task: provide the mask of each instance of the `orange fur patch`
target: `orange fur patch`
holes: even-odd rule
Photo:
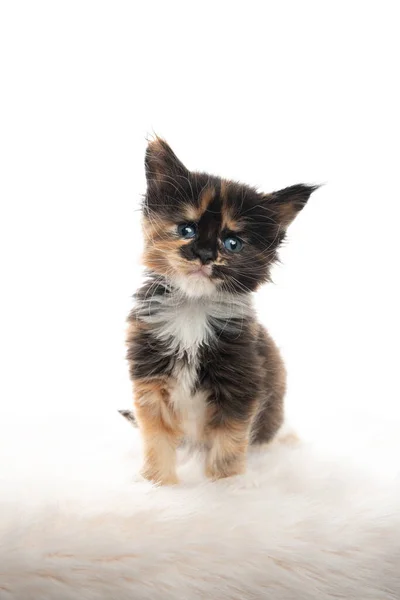
[[[199,206],[188,205],[185,212],[188,222],[192,221],[195,222],[199,221],[202,216],[206,211],[211,201],[215,198],[216,192],[215,188],[212,186],[207,186],[202,192],[199,198]]]
[[[241,227],[237,221],[235,215],[233,207],[229,207],[228,201],[229,183],[225,180],[221,180],[221,208],[222,224],[222,228],[231,231],[240,231]]]
[[[143,256],[143,264],[150,269],[152,269],[157,273],[166,275],[171,272],[171,259],[179,260],[178,249],[191,242],[188,240],[182,240],[176,236],[176,224],[172,222],[163,220],[155,217],[149,218],[146,217],[143,222],[143,229],[146,234],[145,245]]]
[[[141,433],[143,441],[145,458],[142,473],[144,477],[158,483],[165,485],[177,483],[176,468],[176,449],[179,443],[181,435],[178,421],[169,403],[169,395],[165,381],[158,379],[152,380],[136,380],[134,385],[135,405],[135,414]]]
[[[146,328],[145,324],[141,321],[137,319],[130,316],[128,322],[126,332],[126,343],[129,347],[130,346],[138,332]]]
[[[201,193],[200,198],[200,207],[201,215],[206,211],[208,207],[211,202],[215,197],[216,191],[214,187],[213,186],[209,186]]]

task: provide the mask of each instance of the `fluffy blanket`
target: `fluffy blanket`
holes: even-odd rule
[[[398,482],[393,471],[383,473],[348,465],[344,458],[329,459],[313,446],[298,442],[286,434],[265,449],[251,452],[246,475],[212,484],[202,476],[202,456],[181,456],[181,485],[169,488],[157,488],[137,477],[140,459],[140,443],[137,432],[116,411],[103,415],[68,415],[45,419],[22,417],[2,418],[0,445],[0,600],[165,600],[172,599],[259,600],[400,599],[400,498]]]

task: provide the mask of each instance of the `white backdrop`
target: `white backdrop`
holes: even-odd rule
[[[1,109],[0,113],[1,283],[1,413],[58,413],[112,409],[130,406],[130,389],[124,357],[124,320],[140,275],[139,258],[141,242],[137,208],[145,186],[143,164],[146,135],[154,131],[166,138],[189,168],[207,170],[258,185],[266,191],[300,182],[324,184],[291,228],[288,242],[281,254],[283,264],[274,270],[275,285],[269,285],[257,296],[261,315],[282,349],[289,372],[288,413],[305,435],[318,436],[334,445],[376,443],[396,435],[400,424],[398,358],[400,293],[398,289],[399,145],[400,135],[398,73],[399,41],[395,2],[137,2],[2,2],[0,12]]]

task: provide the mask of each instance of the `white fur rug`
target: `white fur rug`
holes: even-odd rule
[[[182,484],[172,488],[156,488],[136,477],[140,456],[139,436],[119,414],[110,412],[106,415],[70,416],[58,421],[4,418],[0,427],[0,600],[161,600],[176,599],[255,600],[400,599],[400,497],[397,478],[388,473],[383,476],[346,466],[344,460],[331,461],[319,456],[316,450],[306,445],[295,446],[277,441],[266,450],[251,453],[247,475],[215,483],[206,482],[201,474],[199,457],[187,460],[181,467]]]

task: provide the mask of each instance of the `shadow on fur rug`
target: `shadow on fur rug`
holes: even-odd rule
[[[345,460],[323,458],[310,445],[295,443],[290,436],[251,454],[246,475],[212,484],[202,476],[200,457],[181,457],[181,485],[170,488],[156,488],[136,476],[140,462],[139,434],[117,412],[104,415],[67,415],[53,419],[4,418],[0,427],[0,600],[157,600],[180,599],[250,600],[400,599],[400,494],[397,479],[346,466]]]

